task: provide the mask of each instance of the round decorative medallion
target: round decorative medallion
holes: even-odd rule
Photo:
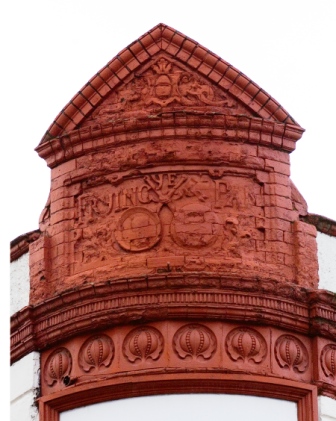
[[[160,356],[163,350],[163,342],[164,342],[162,334],[156,329],[147,325],[142,327],[136,328],[129,332],[124,341],[123,346],[123,352],[126,358],[132,363],[144,361],[149,359],[153,360],[157,360]]]
[[[155,245],[161,239],[161,224],[158,216],[154,213],[144,208],[138,207],[127,210],[124,212],[119,221],[115,235],[118,243],[125,250],[137,252],[149,249]]]
[[[321,353],[321,355],[320,359],[322,368],[325,375],[334,379],[336,376],[336,345],[330,344],[324,347]]]
[[[286,368],[298,373],[302,373],[306,371],[308,366],[309,362],[308,352],[305,346],[297,337],[290,335],[281,335],[277,340],[275,344],[275,353],[276,359],[278,363],[281,368]]]
[[[174,240],[178,245],[188,247],[193,247],[197,248],[207,246],[213,243],[217,238],[220,231],[220,225],[218,217],[215,212],[211,211],[211,209],[201,204],[193,203],[184,206],[174,213],[174,218],[171,224],[171,234]]]
[[[44,370],[44,377],[46,382],[49,386],[53,386],[55,383],[60,382],[67,376],[70,374],[72,367],[72,358],[70,353],[67,348],[62,347],[55,350],[48,358],[45,365]]]
[[[258,363],[262,362],[265,358],[267,354],[267,346],[266,342],[264,338],[260,333],[253,329],[249,328],[242,327],[234,329],[227,335],[226,342],[226,348],[227,352],[231,359],[235,361],[239,360],[251,362]]]
[[[79,364],[82,369],[87,372],[93,369],[98,369],[102,367],[102,366],[107,367],[110,365],[114,356],[114,345],[112,339],[106,335],[102,334],[93,336],[87,339],[82,346],[79,352]]]
[[[201,359],[207,360],[211,358],[216,350],[217,346],[217,341],[213,332],[206,326],[198,324],[189,324],[180,328],[175,334],[173,339],[174,349],[180,358],[185,359],[197,359],[201,357]]]

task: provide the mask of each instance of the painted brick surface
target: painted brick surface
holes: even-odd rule
[[[10,384],[11,388],[10,395],[11,404],[10,413],[10,417],[11,421],[39,421],[39,415],[35,400],[39,393],[40,377],[40,364],[39,353],[34,352],[27,355],[12,365],[10,371]]]
[[[10,287],[10,314],[12,315],[23,308],[29,304],[30,281],[29,276],[29,254],[25,253],[20,257],[16,260],[11,263],[10,268],[10,278],[11,282]]]
[[[336,419],[336,400],[324,396],[320,396],[319,399],[319,421],[335,421]]]
[[[319,276],[320,280],[319,284],[319,288],[328,290],[332,291],[336,293],[336,238],[323,233],[318,232],[317,237],[318,254],[319,270]]]

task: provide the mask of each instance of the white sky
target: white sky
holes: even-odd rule
[[[297,420],[297,403],[276,399],[251,396],[215,394],[176,394],[172,395],[149,396],[111,401],[83,407],[61,413],[60,421],[90,421],[97,418],[101,421],[122,420],[153,421],[192,421],[202,421],[206,420],[217,421],[245,421],[249,420],[268,421],[293,421]]]
[[[336,204],[334,184],[336,176],[336,132],[332,125],[336,123],[336,85],[335,81],[336,69],[335,51],[336,39],[336,0],[283,0],[279,1],[243,0],[192,1],[172,0],[164,2],[149,0],[134,1],[96,0],[12,0],[6,2],[2,26],[5,59],[2,63],[2,97],[5,96],[2,140],[5,144],[2,181],[8,187],[6,203],[6,232],[8,241],[24,233],[38,228],[38,219],[47,199],[50,185],[50,173],[43,159],[39,158],[34,149],[58,113],[88,80],[121,50],[160,22],[173,27],[206,47],[243,72],[276,99],[306,131],[292,156],[292,179],[308,202],[310,212],[336,219]]]

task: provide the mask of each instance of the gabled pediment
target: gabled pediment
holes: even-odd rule
[[[227,115],[242,115],[264,119],[278,123],[288,123],[299,127],[290,115],[268,94],[241,72],[222,59],[189,38],[164,24],[159,24],[122,51],[94,76],[75,96],[59,114],[47,131],[41,143],[89,125],[122,118],[148,116],[159,113],[177,111],[188,112],[217,113]]]
[[[81,122],[80,127],[84,127],[97,123],[104,123],[116,119],[153,116],[162,113],[183,111],[188,112],[215,113],[229,115],[245,115],[257,117],[256,113],[228,92],[226,92],[215,84],[208,81],[205,77],[195,70],[191,71],[187,66],[165,53],[158,53],[146,65],[142,66],[126,78],[120,86],[112,90],[92,112]]]

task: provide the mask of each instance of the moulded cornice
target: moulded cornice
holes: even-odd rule
[[[212,140],[231,141],[266,146],[285,151],[292,152],[295,148],[296,141],[302,136],[303,129],[293,124],[282,123],[245,116],[230,116],[217,113],[210,114],[206,113],[180,112],[175,113],[169,112],[151,117],[136,118],[121,120],[85,127],[46,141],[40,144],[36,149],[40,156],[46,160],[49,167],[53,168],[64,162],[77,157],[106,148],[129,144],[151,141],[158,139],[162,142],[169,139],[181,140],[192,138]]]
[[[29,248],[29,244],[33,242],[39,238],[41,233],[39,229],[36,230],[23,234],[11,241],[10,246],[10,262],[12,262],[16,260],[24,254],[28,252]]]
[[[336,221],[321,215],[308,213],[310,214],[303,217],[302,216],[302,220],[315,226],[319,232],[326,234],[330,236],[336,237]]]
[[[33,350],[42,350],[60,341],[94,329],[101,329],[107,326],[114,326],[136,321],[141,322],[155,320],[187,318],[191,320],[215,320],[242,321],[260,325],[273,325],[304,334],[318,335],[333,339],[336,337],[336,316],[335,295],[324,290],[315,291],[289,284],[285,285],[278,282],[229,278],[197,274],[193,275],[167,275],[110,281],[93,285],[88,285],[67,291],[35,306],[28,306],[11,317],[11,358],[14,362]]]

